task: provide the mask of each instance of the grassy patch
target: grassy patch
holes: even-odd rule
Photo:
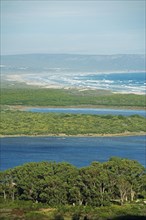
[[[92,207],[74,207],[70,206],[66,207],[61,207],[58,209],[52,209],[52,211],[48,210],[46,207],[46,211],[42,212],[39,208],[36,210],[15,209],[9,208],[1,209],[0,212],[0,219],[3,220],[23,220],[54,220],[84,220],[144,220],[146,217],[146,207],[142,205],[136,205],[128,204],[121,207],[122,206],[114,206],[94,208]]]

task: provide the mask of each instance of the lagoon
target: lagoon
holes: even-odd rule
[[[16,166],[21,165],[27,162],[50,161],[62,162],[63,161],[69,162],[78,167],[88,166],[92,161],[97,161],[102,162],[107,161],[110,157],[115,156],[131,159],[139,161],[142,165],[146,167],[146,140],[145,136],[128,136],[126,137],[6,137],[0,139],[1,143],[1,160],[0,164],[1,170],[5,170]]]
[[[122,109],[113,109],[95,108],[54,108],[36,107],[28,107],[24,110],[31,112],[36,112],[49,113],[47,112],[54,113],[61,113],[78,114],[94,114],[105,115],[109,114],[114,115],[120,115],[127,116],[134,115],[136,114],[141,116],[146,117],[146,111],[144,110],[140,110]]]

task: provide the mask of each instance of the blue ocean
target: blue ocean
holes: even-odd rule
[[[129,73],[104,73],[98,74],[80,75],[73,78],[79,87],[80,86],[85,86],[85,84],[88,88],[101,89],[111,90],[115,92],[135,93],[141,93],[141,94],[145,93],[146,79],[146,73],[143,72],[139,73],[131,73],[127,72]]]
[[[131,73],[133,72],[121,73],[96,73],[78,72],[64,71],[60,69],[60,70],[52,72],[51,71],[21,75],[23,81],[28,84],[35,85],[39,85],[43,87],[46,87],[67,88],[88,89],[94,89],[109,90],[113,92],[127,93],[144,94],[145,94],[146,82],[146,73],[144,72],[137,72]]]

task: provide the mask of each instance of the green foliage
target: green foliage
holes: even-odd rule
[[[1,104],[4,105],[15,105],[36,106],[70,106],[75,105],[73,106],[82,105],[89,105],[102,106],[100,105],[109,106],[130,106],[145,107],[146,102],[145,95],[125,94],[112,94],[112,93],[108,91],[108,92],[97,90],[87,90],[83,91],[75,90],[56,89],[28,88],[19,88],[15,87],[17,88],[2,88],[1,91]]]
[[[10,209],[8,205],[3,209],[0,210],[1,215],[0,219],[7,220],[21,219],[28,220],[38,220],[36,219],[45,220],[63,219],[68,220],[76,219],[85,220],[127,220],[144,220],[146,217],[146,210],[144,205],[140,204],[126,204],[122,206],[112,205],[109,207],[93,207],[85,206],[87,207],[82,206],[78,207],[77,205],[76,207],[70,206],[63,206],[58,209],[54,209],[48,208],[42,210],[40,209],[35,210],[35,211],[22,209],[16,208],[18,209]]]
[[[51,134],[56,135],[62,134],[71,135],[76,135],[80,134],[82,135],[87,134],[85,135],[96,134],[113,134],[135,132],[146,132],[146,128],[145,124],[146,122],[146,118],[139,116],[131,116],[127,117],[123,116],[102,115],[104,116],[94,115],[70,114],[45,113],[33,113],[29,112],[15,111],[6,110],[1,112],[1,130],[0,134],[3,135],[47,135]]]
[[[58,212],[54,214],[53,220],[64,220],[63,214]]]
[[[80,220],[80,218],[81,214],[79,213],[74,213],[72,217],[72,220]]]
[[[28,220],[38,220],[43,219],[44,220],[48,220],[48,217],[47,219],[45,214],[44,214],[32,211],[25,214],[25,219]],[[60,220],[64,220],[62,219],[57,219]]]
[[[126,202],[132,202],[142,194],[145,190],[145,183],[143,182],[145,175],[145,170],[143,166],[136,161],[118,158],[112,158],[107,162],[102,163],[96,162],[92,163],[90,166],[79,169],[68,163],[43,162],[35,163],[29,163],[1,172],[0,185],[0,195],[4,200],[6,204],[8,200],[16,201],[14,200],[27,201],[29,202],[25,208],[32,207],[34,210],[43,203],[53,207],[58,206],[69,205],[82,207],[83,206],[90,206],[94,207],[105,206],[109,206],[112,202],[117,201],[122,205]],[[18,206],[15,201],[13,208]],[[24,207],[22,201],[20,207]],[[80,208],[79,211],[75,213],[80,213]]]

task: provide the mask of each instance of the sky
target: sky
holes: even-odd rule
[[[141,54],[145,53],[145,0],[103,0],[101,1],[97,0],[67,1],[57,0],[59,1],[49,0],[1,0],[1,55],[12,54],[43,53],[57,53],[80,54]]]

